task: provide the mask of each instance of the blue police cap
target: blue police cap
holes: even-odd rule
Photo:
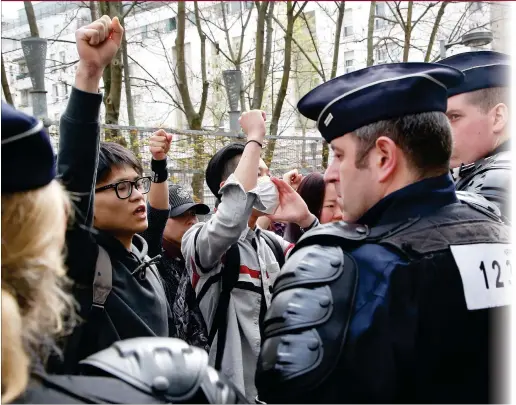
[[[412,114],[438,111],[445,112],[447,107],[447,89],[460,83],[464,76],[459,70],[444,65],[429,63],[394,63],[373,66],[352,72],[323,83],[304,96],[298,103],[297,108],[302,115],[317,122],[318,129],[325,140],[329,143],[334,139],[368,124]]]
[[[1,134],[2,156],[1,171],[2,193],[8,193],[32,190],[42,187],[50,183],[56,176],[54,154],[49,137],[44,128],[43,123],[35,118],[16,110],[9,104],[2,102],[1,121],[2,130]]]
[[[465,78],[464,82],[457,86],[449,89],[448,96],[451,97],[455,95],[482,89],[497,87],[507,87],[510,83],[510,68],[509,63],[510,59],[508,55],[502,53],[491,51],[477,51],[462,53],[446,58],[438,62],[438,63],[453,67],[460,70],[465,74]]]

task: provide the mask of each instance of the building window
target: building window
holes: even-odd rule
[[[353,35],[353,16],[352,9],[345,9],[344,14],[344,37],[348,36]]]
[[[64,65],[66,60],[65,52],[63,51],[62,50],[59,54],[59,60],[61,63],[61,65]]]
[[[20,94],[21,96],[20,107],[28,107],[29,105],[29,90],[21,90]]]
[[[68,87],[67,83],[63,83],[65,82],[61,83],[61,90],[60,94],[64,97],[68,96]]]
[[[177,22],[176,17],[172,17],[167,20],[166,31],[167,32],[175,31],[177,28]]]
[[[247,9],[252,9],[254,4],[254,2],[252,1],[246,1],[242,2],[244,3],[244,8]]]
[[[18,74],[16,77],[17,80],[20,80],[25,78],[28,77],[28,69],[26,64],[25,61],[20,61],[18,65]]]
[[[141,28],[141,33],[142,39],[144,39],[148,38],[148,26],[146,25]]]
[[[385,49],[377,49],[376,52],[376,63],[380,64],[381,63],[387,63],[387,53]]]
[[[53,84],[52,87],[52,99],[54,103],[56,102],[59,95],[58,85],[57,84]]]

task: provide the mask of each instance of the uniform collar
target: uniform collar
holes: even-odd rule
[[[458,202],[455,192],[455,187],[452,178],[447,174],[436,177],[428,178],[409,185],[386,196],[365,213],[356,223],[371,226],[377,226],[401,221],[418,216],[425,216],[447,205]]]
[[[509,151],[511,150],[511,140],[509,139],[501,144],[490,153],[489,156],[493,156],[499,153]]]

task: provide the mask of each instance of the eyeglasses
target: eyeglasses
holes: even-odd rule
[[[150,191],[151,183],[151,177],[149,176],[137,178],[133,181],[126,180],[111,184],[101,187],[95,189],[96,192],[103,191],[111,188],[115,189],[116,194],[119,199],[126,199],[130,197],[132,193],[134,186],[141,194],[146,194]]]

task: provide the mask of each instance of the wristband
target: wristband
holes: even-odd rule
[[[152,159],[151,162],[151,172],[152,182],[155,183],[162,183],[168,180],[168,176],[167,163],[167,159],[161,160],[156,160]]]
[[[259,141],[255,140],[250,140],[246,142],[245,146],[249,145],[248,144],[253,142],[259,145],[261,149],[262,148],[263,148],[262,142],[261,144]]]
[[[308,231],[312,229],[319,224],[319,221],[316,216],[314,220],[307,228],[301,228],[300,226],[300,229],[303,234]]]

